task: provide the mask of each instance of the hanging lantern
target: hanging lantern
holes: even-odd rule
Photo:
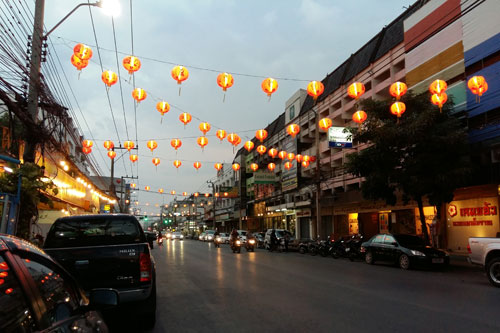
[[[182,192],[183,197],[184,196],[187,196],[187,192]]]
[[[327,131],[332,125],[332,120],[329,118],[324,118],[320,120],[318,126],[319,124],[320,129]]]
[[[184,124],[185,127],[192,119],[192,116],[188,113],[184,112],[179,116],[179,120]]]
[[[236,163],[235,162],[232,166],[232,168],[236,173],[239,169],[240,171],[240,164]]]
[[[316,160],[316,156],[311,156],[310,158],[310,162],[315,162]]]
[[[203,165],[199,162],[197,161],[193,163],[194,168],[197,170],[202,167],[200,166]]]
[[[117,82],[118,78],[117,74],[112,71],[108,70],[107,70],[103,72],[101,77],[103,82],[107,85],[106,86],[110,87],[113,85]]]
[[[137,88],[133,90],[132,95],[132,96],[138,103],[144,100],[147,96],[147,94],[145,90],[141,88]]]
[[[208,144],[208,139],[206,137],[202,136],[203,137],[198,137],[197,141],[198,145],[202,148],[203,151],[204,147]]]
[[[365,87],[363,83],[358,82],[354,82],[349,86],[347,91],[349,96],[352,98],[357,100],[361,96],[365,93]]]
[[[116,156],[117,155],[115,151],[108,151],[108,152],[107,154],[109,158],[114,159]]]
[[[269,163],[267,167],[269,169],[267,170],[274,171],[276,167],[276,164],[274,163]]]
[[[288,125],[286,130],[288,134],[295,138],[295,137],[300,131],[300,126],[296,124],[291,124],[289,125]]]
[[[71,60],[72,65],[77,68],[78,71],[80,71],[84,68],[88,66],[89,63],[88,60],[82,60],[75,55],[72,55]]]
[[[301,164],[302,166],[306,168],[309,167],[310,163],[309,161],[303,160]]]
[[[253,162],[250,166],[250,169],[255,172],[257,171],[259,167],[258,164],[254,163]]]
[[[136,188],[137,186],[137,184],[133,183],[129,186],[131,186],[131,188]]]
[[[301,154],[297,154],[295,157],[296,161],[299,163],[302,161],[303,157]]]
[[[200,131],[204,134],[202,135],[206,135],[206,134],[209,130],[210,132],[211,126],[208,122],[203,122],[201,123],[200,123],[199,127]]]
[[[84,147],[91,148],[93,145],[93,141],[91,140],[83,140],[82,145]]]
[[[429,87],[429,90],[431,94],[439,94],[446,91],[447,87],[447,83],[444,81],[439,79],[432,82]]]
[[[267,78],[262,82],[261,86],[263,91],[268,95],[270,101],[271,96],[278,88],[278,84],[276,80],[272,78]]]
[[[181,147],[182,145],[182,141],[179,139],[172,139],[171,141],[171,145],[177,152],[177,149]]]
[[[84,154],[88,154],[92,152],[92,148],[87,147],[83,147],[82,150],[82,151]]]
[[[93,53],[91,48],[84,44],[80,43],[76,45],[73,50],[75,56],[82,60],[87,61],[92,57]]]
[[[355,122],[359,124],[363,123],[367,118],[367,114],[365,111],[361,110],[360,110],[358,111],[357,111],[353,114],[352,119]]]
[[[254,143],[251,141],[246,141],[244,145],[244,147],[249,153],[254,147]]]
[[[217,130],[216,134],[217,138],[219,138],[221,142],[222,144],[222,142],[226,136],[227,135],[225,130],[219,129],[221,130]]]
[[[266,130],[262,129],[261,130],[257,130],[255,136],[260,142],[262,142],[267,138],[268,134],[268,132]]]
[[[287,156],[287,152],[285,151],[280,151],[278,155],[281,160],[282,158],[282,160],[286,158]]]
[[[285,169],[289,170],[290,169],[292,168],[293,164],[292,162],[288,161],[284,164]]]
[[[241,139],[238,135],[234,133],[230,133],[227,137],[228,142],[230,142],[233,146],[237,146],[241,141]]]
[[[173,195],[177,194],[176,193],[175,189],[174,191],[173,189],[170,193]]]
[[[125,141],[124,143],[124,147],[129,151],[135,147],[135,143],[132,141]]]
[[[288,152],[287,157],[289,161],[293,161],[295,158],[295,154],[293,153],[289,153]]]
[[[222,168],[223,167],[221,163],[216,163],[215,162],[214,167],[217,171],[220,171]]]
[[[106,140],[106,142],[105,140],[103,144],[104,148],[107,148],[105,149],[110,150],[114,148],[114,143],[112,141],[108,140]]]
[[[312,81],[308,84],[307,89],[307,93],[311,96],[313,97],[314,101],[324,92],[324,86],[322,82],[316,81]]]
[[[179,160],[175,160],[173,163],[174,166],[178,169],[182,164],[183,163]]]
[[[159,165],[160,163],[160,159],[156,157],[157,158],[153,158],[152,161],[155,166]]]
[[[193,195],[195,196],[193,197],[198,197],[199,195],[198,191],[197,193],[196,191]]]
[[[158,146],[158,145],[156,141],[152,140],[151,140],[147,142],[147,146],[151,151],[152,153]]]
[[[278,150],[274,148],[272,148],[268,151],[268,155],[273,158],[275,158],[278,154]]]
[[[398,100],[407,92],[407,86],[405,83],[401,82],[396,82],[391,85],[389,90],[390,94]]]
[[[222,73],[218,75],[217,80],[217,84],[223,89],[224,93],[223,102],[225,101],[225,94],[226,90],[232,86],[234,82],[234,80],[232,75],[228,73]]]
[[[138,71],[141,67],[141,63],[139,59],[137,57],[133,56],[128,56],[124,58],[122,62],[123,67],[128,71],[130,75],[134,74],[134,72]]]
[[[170,110],[170,104],[164,101],[161,101],[156,104],[156,109],[160,112],[162,116]]]
[[[265,154],[265,153],[267,150],[267,148],[263,145],[259,145],[256,149],[257,152],[261,155]]]
[[[189,76],[189,72],[186,67],[180,66],[175,66],[172,70],[171,74],[173,79],[176,80],[179,85],[181,85],[182,82],[186,80]],[[179,86],[179,97],[181,93],[181,87]]]
[[[220,194],[217,192],[216,194],[215,192],[215,197],[219,197]]]
[[[165,189],[161,188],[157,191],[161,194],[163,194],[164,190]]]
[[[204,195],[205,197],[209,197],[211,195],[209,193],[205,193]]]
[[[151,189],[150,186],[145,186],[145,190],[148,191]]]
[[[442,107],[446,102],[447,100],[447,94],[444,92],[441,93],[437,94],[433,94],[431,97],[431,102],[435,105],[439,107],[441,113]]]
[[[304,161],[305,161],[309,162],[311,159],[312,158],[308,155],[304,155],[302,159]]]
[[[403,113],[404,113],[406,109],[406,105],[402,102],[396,102],[392,104],[390,108],[392,114],[396,115],[399,119]]]
[[[468,80],[468,87],[471,91],[473,94],[477,95],[476,100],[478,102],[479,102],[479,98],[488,90],[488,85],[484,77],[482,76],[474,76]]]
[[[131,154],[129,158],[134,164],[138,159],[138,155],[132,154],[132,156]]]

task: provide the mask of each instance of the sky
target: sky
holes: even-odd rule
[[[112,140],[117,146],[119,137],[121,142],[138,138],[139,160],[133,167],[127,155],[115,159],[115,177],[138,176],[134,181],[141,190],[148,184],[151,188],[151,192],[141,191],[136,196],[143,212],[159,212],[154,204],[166,204],[174,198],[170,195],[159,195],[158,190],[184,192],[208,191],[207,180],[216,178],[215,162],[231,163],[234,157],[233,148],[225,139],[222,144],[215,136],[215,130],[220,129],[239,134],[243,142],[253,138],[257,129],[264,128],[285,111],[285,102],[299,89],[306,89],[308,81],[316,80],[320,81],[404,11],[414,1],[388,0],[272,0],[189,0],[132,0],[132,12],[130,0],[119,0],[122,12],[113,18],[116,38],[116,54],[112,18],[104,14],[100,8],[91,7],[100,53],[97,48],[93,27],[88,7],[81,7],[51,34],[54,50],[61,60],[71,86],[64,84],[67,91],[71,88],[76,96],[70,100],[85,138],[95,140],[93,154],[105,176],[109,176],[110,161],[103,146],[103,140]],[[45,6],[45,27],[50,29],[82,0],[47,0]],[[136,86],[146,90],[148,97],[134,108],[132,79],[121,65],[123,57],[132,54],[133,47],[133,54],[141,59],[142,67],[134,76]],[[88,66],[79,75],[69,60],[77,42],[93,46],[93,56]],[[106,89],[101,79],[99,53],[104,70],[120,71],[123,95],[123,105],[118,83],[110,88],[108,101]],[[189,71],[189,78],[182,83],[179,96],[179,86],[170,75],[174,65],[185,65]],[[261,89],[261,83],[265,77],[278,78],[279,87],[270,100]],[[224,94],[216,82],[217,75],[222,72],[233,73],[234,85]],[[202,135],[198,127],[201,121],[209,122],[213,128],[207,133],[208,143],[203,152],[196,142],[196,138]],[[155,106],[162,99],[171,105],[170,111],[162,118]],[[193,115],[193,121],[184,127],[178,117],[183,111]],[[170,144],[171,138],[181,138],[182,146],[176,153]],[[158,147],[153,153],[146,147],[146,140],[157,140]],[[177,171],[173,164],[174,159],[182,160],[182,165]],[[152,157],[159,157],[161,161],[156,169],[152,162]],[[203,165],[198,171],[192,166],[196,160]]]

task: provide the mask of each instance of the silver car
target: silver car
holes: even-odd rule
[[[171,236],[172,241],[173,240],[177,239],[179,240],[183,240],[184,238],[184,237],[181,232],[173,232]]]

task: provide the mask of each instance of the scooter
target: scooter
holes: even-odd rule
[[[233,252],[234,253],[236,252],[241,253],[241,241],[238,237],[237,239],[233,241],[230,245],[231,249]]]
[[[251,252],[255,252],[256,240],[255,238],[251,238],[246,240],[248,241],[245,243],[245,247],[247,251],[248,252],[253,251]]]
[[[220,236],[216,236],[214,240],[215,247],[220,248],[220,244],[222,243],[222,238]]]
[[[159,238],[158,237],[157,242],[158,246],[162,246],[163,244],[163,237]]]

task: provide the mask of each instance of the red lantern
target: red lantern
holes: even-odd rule
[[[72,65],[76,67],[78,71],[80,71],[84,68],[88,66],[88,60],[82,60],[75,55],[72,55],[71,60]]]
[[[172,69],[171,74],[173,79],[176,80],[179,85],[189,77],[189,72],[186,67],[180,66],[176,66]]]
[[[109,158],[114,159],[116,156],[117,155],[115,151],[108,151],[108,152],[107,154]]]
[[[211,126],[208,122],[202,122],[204,123],[200,123],[199,128],[201,132],[202,130],[203,135],[207,135],[206,134],[209,130],[210,132]]]
[[[220,163],[216,163],[215,162],[214,167],[217,171],[220,171],[222,168],[222,164]]]
[[[203,194],[206,196],[204,197],[209,197],[211,195],[208,193]]]
[[[304,161],[305,161],[309,162],[311,159],[312,158],[308,155],[304,155],[302,159]]]
[[[226,73],[222,73],[218,75],[217,80],[217,84],[222,88],[224,92],[233,85],[234,81],[233,76],[230,74]]]
[[[156,109],[160,112],[162,116],[170,110],[170,104],[164,101],[161,101],[156,104]]]
[[[361,110],[360,110],[358,111],[357,111],[353,114],[352,119],[355,122],[359,124],[363,123],[367,118],[367,114],[365,111]]]
[[[138,155],[132,154],[132,156],[131,154],[129,158],[134,164],[138,159]]]
[[[295,154],[293,153],[289,153],[288,152],[287,157],[289,161],[293,161],[295,158]]]
[[[474,76],[468,80],[468,87],[471,91],[471,92],[479,97],[481,97],[488,89],[488,85],[484,77],[482,76]]]
[[[332,125],[332,120],[329,118],[324,118],[320,120],[318,126],[319,124],[320,129],[327,131]]]
[[[239,169],[240,171],[240,164],[236,163],[235,162],[232,166],[232,168],[236,173]]]
[[[118,79],[118,78],[117,74],[109,70],[107,70],[103,72],[101,77],[103,82],[109,87],[110,87],[116,83]]]
[[[135,147],[135,143],[132,141],[125,141],[124,143],[124,147],[129,151]]]
[[[132,95],[133,97],[138,103],[144,100],[147,96],[147,94],[145,90],[141,88],[137,88],[133,90]]]
[[[137,57],[133,56],[128,56],[124,58],[122,62],[123,66],[129,73],[131,75],[135,72],[139,70],[141,67],[141,63],[139,59]]]
[[[197,161],[196,163],[195,161],[193,165],[196,170],[199,170],[197,169],[201,168],[201,163]]]
[[[73,50],[75,56],[82,60],[87,61],[92,57],[93,53],[91,48],[84,44],[80,43],[76,45]]]
[[[274,171],[276,167],[276,164],[274,163],[269,163],[267,167],[270,171]]]
[[[294,137],[300,132],[300,126],[296,124],[292,124],[288,125],[286,130],[288,134]]]
[[[222,142],[226,136],[227,135],[225,130],[224,130],[221,129],[216,132],[216,135],[220,140]]]
[[[390,108],[392,114],[396,115],[399,119],[403,113],[404,113],[406,109],[406,105],[402,102],[396,102],[392,104]]]
[[[256,131],[256,135],[255,135],[257,139],[261,142],[262,142],[267,138],[268,134],[268,132],[266,130],[262,129]]]
[[[302,164],[302,166],[306,168],[309,167],[310,163],[309,161],[303,160],[301,164]]]
[[[237,146],[241,140],[241,139],[238,135],[234,133],[230,133],[227,137],[228,142],[230,142],[233,146]]]
[[[106,142],[105,140],[103,144],[104,148],[107,148],[105,149],[110,150],[114,148],[114,143],[112,141],[108,140],[106,140]]]
[[[286,158],[287,156],[287,152],[285,151],[280,151],[278,155],[281,160],[282,158],[282,160]]]
[[[311,156],[310,158],[310,162],[315,162],[316,160],[316,156]]]
[[[324,86],[322,82],[316,81],[312,81],[308,84],[307,89],[307,93],[311,96],[312,96],[315,101],[324,91]]]
[[[354,82],[349,86],[347,91],[349,96],[352,98],[357,100],[361,96],[365,93],[365,87],[363,84],[363,83],[358,82]]]
[[[292,168],[293,164],[292,162],[288,161],[284,164],[284,167],[288,170]]]
[[[254,163],[253,162],[250,166],[250,169],[255,172],[257,171],[259,167],[258,164]]]
[[[82,142],[82,146],[87,148],[91,148],[93,145],[93,141],[91,140],[85,140]]]
[[[150,186],[145,186],[145,190],[148,191],[151,189]]]
[[[262,82],[261,86],[263,91],[268,95],[269,99],[270,99],[272,94],[278,89],[278,84],[276,80],[272,78],[267,78]]]
[[[297,154],[295,157],[295,158],[298,163],[302,162],[303,156],[301,154]]]
[[[182,141],[179,139],[172,139],[171,141],[171,145],[177,152],[177,149],[181,147],[182,145]]]
[[[157,191],[161,194],[165,191],[163,190],[165,189],[161,188]]]
[[[407,92],[407,85],[404,83],[400,82],[396,82],[391,85],[389,90],[390,94],[398,100]]]
[[[268,155],[273,158],[275,158],[278,154],[278,150],[274,148],[272,148],[268,151]]]
[[[155,166],[159,165],[160,163],[160,159],[158,158],[153,158],[152,161]]]
[[[196,191],[193,195],[195,196],[193,197],[198,197],[199,195],[198,191],[197,193]]]
[[[174,191],[173,189],[170,193],[173,195],[177,194],[176,193],[175,189]]]
[[[439,107],[439,108],[441,112],[442,107],[447,100],[447,94],[444,92],[437,94],[433,94],[431,97],[431,102],[435,105]]]
[[[84,154],[88,154],[92,152],[92,149],[88,147],[84,147],[83,146],[82,151]]]
[[[254,147],[254,143],[251,141],[246,141],[244,145],[244,147],[249,153]]]
[[[136,188],[137,186],[137,184],[133,183],[130,185],[132,188]]]
[[[202,136],[203,137],[198,137],[197,141],[198,145],[202,148],[203,151],[204,147],[208,144],[208,139],[206,137]]]
[[[261,155],[265,154],[265,153],[267,150],[267,148],[263,145],[259,145],[256,149],[257,152]]]
[[[152,153],[158,146],[158,145],[156,141],[152,140],[151,140],[147,142],[147,146],[151,151]]]
[[[179,160],[175,160],[173,163],[174,166],[178,169],[182,164],[183,163]]]
[[[429,87],[429,90],[431,94],[439,94],[446,91],[447,87],[447,83],[444,81],[439,79],[432,82]]]
[[[184,196],[187,196],[187,192],[182,192],[183,197]]]
[[[179,116],[179,120],[184,124],[185,127],[192,119],[192,116],[188,113],[184,112]]]

